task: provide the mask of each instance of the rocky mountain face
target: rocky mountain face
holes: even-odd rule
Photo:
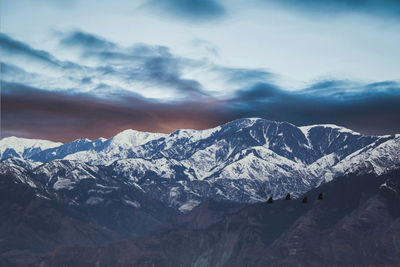
[[[371,174],[351,175],[341,177],[308,192],[304,195],[309,200],[306,204],[297,199],[275,201],[271,204],[264,203],[250,204],[226,203],[207,201],[193,209],[191,213],[175,217],[165,224],[163,229],[150,236],[136,238],[94,248],[78,246],[69,246],[56,249],[37,261],[36,266],[384,266],[394,266],[400,262],[400,170],[377,176]],[[324,194],[322,200],[317,200],[320,193]]]
[[[53,192],[56,197],[71,205],[90,204],[94,206],[106,200],[108,192],[125,188],[142,192],[149,196],[180,212],[187,212],[200,203],[207,200],[231,201],[245,203],[264,201],[270,196],[277,198],[284,197],[288,192],[296,196],[346,173],[363,172],[381,174],[400,166],[400,135],[388,136],[365,136],[344,128],[333,125],[321,125],[298,127],[285,122],[281,123],[260,119],[240,119],[215,128],[201,131],[191,130],[179,130],[169,135],[126,130],[109,139],[99,139],[95,140],[81,139],[65,144],[22,139],[17,142],[15,138],[5,138],[0,141],[1,158],[0,173],[14,175],[16,179],[46,192]],[[133,197],[121,197],[120,202],[129,201],[138,207],[141,201]]]

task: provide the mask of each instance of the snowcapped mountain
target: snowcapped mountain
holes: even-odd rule
[[[296,196],[346,173],[353,172],[366,172],[381,174],[400,166],[400,135],[388,136],[365,136],[345,128],[334,125],[318,125],[298,127],[286,122],[275,122],[262,119],[252,118],[237,120],[212,129],[199,131],[195,130],[178,130],[170,134],[147,133],[130,130],[124,131],[109,139],[102,138],[95,140],[81,139],[65,144],[23,139],[20,143],[16,137],[1,139],[1,155],[0,172],[11,174],[15,167],[15,177],[19,181],[42,188],[73,205],[81,203],[100,203],[107,200],[107,192],[127,186],[136,192],[142,192],[184,213],[206,199],[246,202],[264,201],[268,197],[281,198],[289,192]],[[95,187],[78,189],[83,199],[77,202],[70,193],[88,182]],[[123,198],[139,207],[141,202],[132,195]],[[96,200],[90,199],[90,194],[81,192],[89,190],[97,191]]]
[[[34,155],[30,158],[35,161],[46,162],[58,159],[79,160],[85,162],[89,162],[93,164],[105,164],[110,163],[120,158],[128,158],[132,156],[137,149],[137,147],[155,139],[157,139],[168,136],[166,134],[142,132],[128,129],[122,132],[109,139],[102,138],[94,140],[84,139],[79,139],[66,144],[55,147]]]
[[[62,143],[49,141],[45,140],[35,139],[31,139],[12,137],[7,137],[0,140],[0,159],[13,158],[24,158],[26,159],[45,150],[60,146],[62,145]]]

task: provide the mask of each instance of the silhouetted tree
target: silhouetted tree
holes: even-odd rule
[[[308,198],[306,197],[304,197],[302,201],[302,203],[307,203],[308,202]]]
[[[273,201],[272,197],[270,197],[267,202],[269,204],[273,203]]]
[[[290,194],[289,192],[286,196],[286,200],[290,200],[291,198]]]
[[[318,197],[318,200],[322,200],[323,198],[323,194],[321,192]]]

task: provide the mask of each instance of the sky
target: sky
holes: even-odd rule
[[[70,1],[56,0],[1,0],[1,43],[1,137],[14,136],[67,142],[79,138],[108,138],[125,129],[169,133],[181,128],[206,129],[240,118],[257,117],[278,121],[286,121],[299,126],[325,123],[341,125],[365,134],[379,135],[400,133],[400,0],[140,0],[136,1],[120,0],[107,1],[103,0]]]

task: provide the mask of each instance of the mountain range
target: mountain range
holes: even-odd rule
[[[332,184],[336,184],[334,194],[340,194],[340,187],[351,186],[354,194],[369,194],[364,189],[363,180],[358,178],[346,185],[344,177],[365,176],[369,184],[373,184],[373,195],[384,186],[391,188],[385,181],[396,184],[400,162],[400,135],[367,136],[339,126],[329,124],[298,127],[286,122],[277,122],[254,118],[236,120],[212,129],[202,130],[178,130],[170,134],[152,133],[126,130],[108,139],[100,138],[95,140],[79,139],[65,144],[43,140],[7,137],[0,140],[0,193],[2,197],[0,209],[1,218],[0,265],[10,266],[35,262],[39,257],[60,246],[73,246],[72,250],[60,250],[60,257],[65,257],[64,252],[75,256],[75,245],[90,247],[101,245],[107,246],[105,251],[126,251],[126,246],[114,248],[115,242],[126,239],[143,240],[163,247],[162,233],[174,233],[180,229],[187,235],[194,235],[194,242],[214,242],[198,232],[207,228],[208,233],[214,232],[219,236],[224,233],[208,227],[224,220],[237,220],[238,224],[248,224],[237,217],[229,217],[241,209],[259,210],[270,196],[275,200],[284,198],[288,192],[295,199],[310,193],[314,194]],[[208,252],[198,249],[190,250],[191,255],[199,261],[196,266],[208,266],[212,260],[213,266],[244,263],[245,259],[229,260],[216,264],[215,260],[226,256],[218,254],[207,257],[203,253],[215,253],[215,247]],[[48,255],[42,263],[46,266],[85,266],[86,262],[74,262],[69,265],[59,261],[59,257]],[[307,210],[302,210],[301,205],[283,208],[302,211],[288,220],[293,223],[300,218],[307,221]],[[186,260],[171,261],[160,260],[163,266],[190,265]],[[285,232],[292,224],[280,227],[278,221],[273,231],[293,237],[296,233],[289,234]],[[278,234],[267,242],[266,250],[275,249],[269,242],[277,242]],[[205,208],[204,219],[199,220],[195,213]],[[181,229],[196,224],[195,233]],[[265,224],[266,217],[256,217],[257,224]],[[339,207],[329,206],[334,214]],[[128,242],[128,247],[140,245]],[[356,204],[351,212],[361,207]],[[212,209],[221,205],[221,209],[216,211]],[[176,256],[166,253],[166,258]],[[206,257],[207,261],[203,262],[200,257]],[[349,214],[342,213],[340,219]],[[100,260],[94,256],[90,260]],[[235,241],[242,240],[236,236]]]
[[[244,203],[264,201],[270,196],[280,199],[288,193],[297,196],[339,176],[360,171],[381,174],[400,166],[400,135],[384,136],[366,136],[336,125],[319,125],[298,127],[286,122],[275,122],[262,119],[249,118],[237,120],[212,129],[202,130],[178,130],[170,134],[151,133],[126,130],[109,139],[100,138],[96,140],[80,139],[64,144],[41,140],[35,140],[12,137],[3,138],[0,142],[1,173],[18,174],[16,178],[39,189],[44,187],[47,193],[70,192],[83,180],[100,181],[103,187],[118,188],[125,185],[145,193],[182,212],[187,212],[204,200],[225,200]],[[95,204],[103,200],[102,193],[87,197],[84,202]],[[68,199],[71,205],[77,204],[75,199]],[[136,199],[128,199],[133,203],[139,204]]]

